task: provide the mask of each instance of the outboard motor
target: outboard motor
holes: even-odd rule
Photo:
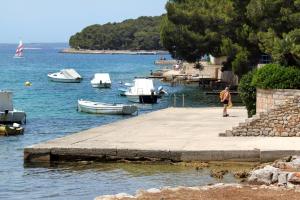
[[[164,90],[165,89],[161,86],[158,87],[158,92],[159,96],[160,96],[167,94],[165,95],[169,94]]]
[[[153,97],[155,94],[155,92],[152,88],[151,90],[151,96]]]

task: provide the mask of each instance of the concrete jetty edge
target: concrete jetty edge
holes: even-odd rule
[[[221,161],[244,162],[270,162],[286,156],[298,154],[300,153],[300,151],[290,150],[274,150],[262,151],[257,149],[251,150],[239,150],[241,151],[233,150],[210,150],[188,151],[174,151],[152,150],[124,149],[99,149],[77,148],[54,148],[48,149],[28,148],[24,148],[24,163],[47,163],[64,161],[93,161],[106,162],[127,160],[132,161],[144,161],[161,162],[166,161],[175,162],[179,162],[183,161],[187,162],[192,161],[201,161],[205,162],[210,161]]]
[[[247,117],[247,112],[245,108],[240,107],[236,107],[230,110],[231,117],[223,118],[220,114],[222,110],[217,107],[211,107],[207,108],[169,108],[118,121],[113,123],[94,128],[24,148],[24,163],[50,163],[70,161],[96,161],[103,162],[110,161],[115,162],[127,160],[132,161],[148,161],[152,162],[167,161],[174,162],[187,161],[206,161],[269,162],[287,156],[300,154],[300,138],[278,137],[219,137],[219,134],[235,126],[244,121]]]

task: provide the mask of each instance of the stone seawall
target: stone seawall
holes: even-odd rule
[[[295,96],[300,96],[300,90],[292,89],[275,89],[269,90],[261,89],[257,89],[256,111],[257,113],[266,112],[278,106],[283,104],[287,100],[294,97]]]
[[[240,123],[239,126],[235,127],[234,126],[232,130],[228,130],[224,133],[218,134],[221,136],[270,136],[291,137],[296,136],[300,137],[300,95],[298,96],[295,95],[299,91],[295,90],[293,95],[291,91],[281,94],[276,94],[276,92],[271,95],[271,91],[269,94],[265,93],[260,97],[265,96],[268,105],[264,109],[268,110],[265,112],[261,112],[249,119],[246,119],[245,123]],[[263,98],[258,99],[262,100]]]

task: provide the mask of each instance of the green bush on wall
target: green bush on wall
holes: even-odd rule
[[[248,112],[248,116],[250,117],[256,113],[256,88],[265,89],[300,89],[300,69],[293,67],[284,67],[280,65],[276,64],[267,64],[261,68],[250,72],[244,75],[241,79],[239,85],[238,91],[240,96],[243,103],[246,107]]]
[[[253,76],[252,82],[252,86],[262,89],[300,89],[300,69],[293,67],[284,67],[280,65],[276,64],[268,64],[257,70],[255,72]]]
[[[255,72],[256,71],[250,71],[250,72],[246,74],[241,78],[238,89],[239,95],[243,103],[246,107],[248,112],[248,117],[252,117],[256,112],[256,87],[253,86],[252,83],[253,76]]]

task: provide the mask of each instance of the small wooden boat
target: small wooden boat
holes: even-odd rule
[[[82,78],[74,69],[64,69],[59,72],[48,74],[49,81],[50,80],[55,82],[72,83],[77,83],[81,82]]]
[[[12,126],[4,125],[0,125],[0,136],[10,136],[19,135],[24,133],[24,128],[18,125],[16,127],[15,124]]]
[[[134,113],[138,110],[137,106],[133,105],[119,104],[109,104],[105,103],[88,101],[82,100],[78,100],[78,111],[80,112],[84,112],[94,114],[107,114],[126,115],[130,115]]]
[[[156,65],[173,65],[178,63],[178,61],[176,60],[172,60],[160,59],[158,60],[157,60],[153,63]]]

